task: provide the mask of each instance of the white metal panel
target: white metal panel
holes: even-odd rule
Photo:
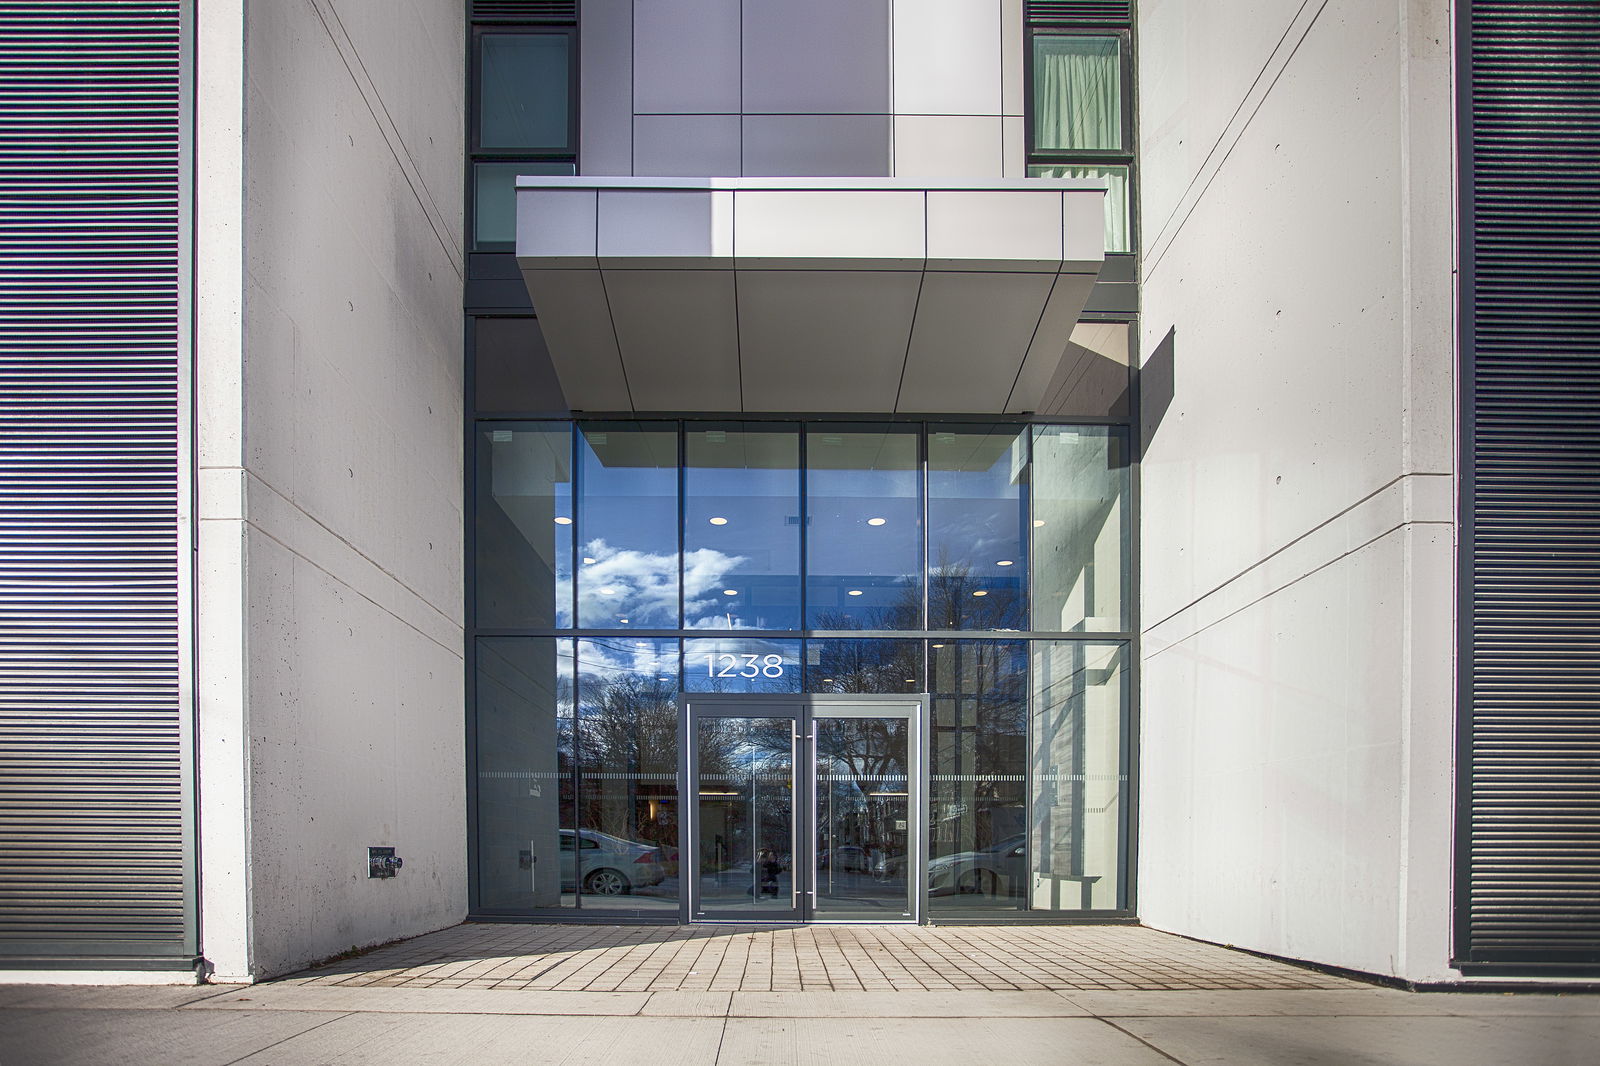
[[[894,105],[895,114],[958,115],[1001,115],[1001,35],[998,0],[895,0],[893,25]]]

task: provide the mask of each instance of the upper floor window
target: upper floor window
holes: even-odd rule
[[[1133,251],[1131,204],[1133,158],[1127,33],[1062,33],[1036,29],[1031,36],[1030,84],[1029,176],[1103,179],[1108,185],[1106,204],[1106,250],[1111,253]]]
[[[493,26],[474,29],[470,140],[470,212],[471,244],[474,251],[512,251],[515,241],[515,177],[520,174],[562,175],[576,173],[575,33],[560,27],[516,28]]]

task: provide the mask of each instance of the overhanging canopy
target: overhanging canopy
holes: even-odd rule
[[[1103,185],[1068,178],[930,184],[890,179],[692,179],[521,177],[517,179],[517,256],[567,401],[575,411],[1018,413],[1035,410],[1057,367],[1103,261]]]

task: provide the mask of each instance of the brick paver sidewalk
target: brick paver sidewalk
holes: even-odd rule
[[[744,991],[877,990],[1297,989],[1362,987],[1353,982],[1307,969],[1134,926],[959,927],[848,925],[793,927],[713,926],[663,927],[468,923],[295,975],[290,982],[314,985],[609,991],[723,990]]]

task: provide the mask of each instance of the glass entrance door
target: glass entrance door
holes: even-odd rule
[[[697,789],[685,842],[693,876],[684,878],[689,918],[698,921],[794,922],[813,921],[917,921],[923,833],[918,702],[910,700],[793,701],[765,703],[750,699],[691,698],[685,718],[687,776]]]

